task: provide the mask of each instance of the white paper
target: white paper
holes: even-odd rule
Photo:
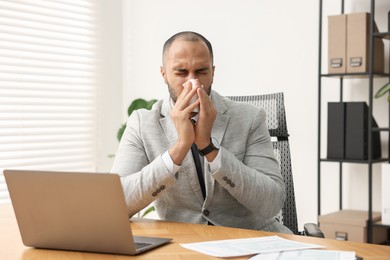
[[[286,239],[276,236],[269,236],[265,237],[261,237],[237,239],[223,240],[204,242],[195,243],[181,244],[182,247],[199,252],[205,254],[217,257],[233,257],[249,255],[253,255],[261,253],[279,252],[284,251],[319,248],[321,248],[324,246],[318,245],[298,242]]]
[[[252,260],[309,260],[355,260],[355,252],[345,251],[320,250],[319,250],[302,250],[298,251],[293,251],[273,253],[267,253],[256,255],[248,259]]]

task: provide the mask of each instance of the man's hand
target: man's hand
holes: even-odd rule
[[[200,110],[198,114],[199,115],[198,120],[195,126],[195,142],[199,149],[203,149],[210,144],[211,133],[215,119],[216,119],[217,111],[212,102],[210,97],[207,94],[204,89],[198,87],[197,92],[200,103]]]
[[[193,122],[190,119],[193,115],[192,111],[199,105],[200,101],[198,100],[193,103],[194,104],[189,104],[190,101],[195,94],[199,86],[194,88],[188,87],[184,87],[183,90],[178,98],[172,111],[171,112],[171,117],[175,126],[178,135],[178,139],[176,143],[169,149],[169,153],[172,159],[175,164],[180,165],[191,146],[195,141],[195,131]]]
[[[188,152],[194,142],[198,147],[198,149],[203,149],[210,144],[212,127],[216,118],[217,112],[210,98],[206,92],[201,86],[198,80],[194,80],[190,83],[186,83],[184,88],[177,100],[173,109],[171,112],[171,116],[178,134],[178,140],[169,150],[170,155],[175,164],[180,165],[185,156]],[[190,119],[194,116],[193,110],[199,106],[198,120],[195,125]],[[197,94],[199,98],[194,103],[190,104],[191,99]],[[206,158],[212,160],[216,154],[211,154]]]

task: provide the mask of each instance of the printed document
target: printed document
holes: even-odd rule
[[[283,252],[271,253],[259,254],[250,258],[250,260],[355,260],[355,252],[345,251],[320,250],[301,250],[299,251],[293,251]]]
[[[321,248],[324,246],[318,245],[298,242],[286,239],[276,236],[268,236],[266,237],[261,237],[237,239],[223,240],[204,242],[195,243],[181,244],[182,247],[202,253],[216,257],[236,257],[240,256],[253,255],[261,253],[267,253],[307,249]]]

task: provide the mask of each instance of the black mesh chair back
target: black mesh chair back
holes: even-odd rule
[[[283,93],[273,93],[273,94],[242,96],[228,96],[229,99],[240,102],[248,103],[265,109],[267,116],[267,123],[275,154],[278,159],[282,176],[283,176],[286,188],[287,197],[282,210],[277,216],[278,220],[291,230],[295,234],[299,234],[298,229],[296,207],[294,191],[294,186],[292,173],[290,151],[287,128]]]

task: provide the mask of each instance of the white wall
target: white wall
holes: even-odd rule
[[[97,101],[98,105],[97,128],[97,140],[96,144],[97,148],[97,171],[102,172],[108,172],[113,162],[113,158],[109,158],[109,154],[114,154],[118,145],[116,138],[116,134],[122,122],[122,117],[123,103],[122,105],[123,74],[122,57],[123,59],[122,44],[122,39],[123,35],[122,28],[122,1],[115,1],[97,0],[98,26],[98,51],[99,55],[98,60],[98,82]]]
[[[239,95],[262,94],[282,91],[285,95],[293,168],[299,225],[301,230],[303,223],[317,222],[317,146],[318,38],[319,2],[311,0],[291,1],[221,0],[200,0],[193,2],[174,0],[159,1],[155,0],[131,1],[124,1],[123,53],[124,65],[123,76],[124,84],[121,99],[113,102],[122,103],[122,121],[126,120],[126,110],[132,99],[140,97],[148,99],[167,96],[167,89],[159,73],[162,46],[166,39],[178,31],[187,30],[197,31],[209,39],[214,46],[216,71],[213,88],[224,95]],[[345,176],[344,207],[366,209],[368,204],[366,196],[367,169],[365,165],[347,165],[344,172],[351,168],[354,174]],[[338,210],[338,188],[335,165],[322,165],[323,177],[323,213]],[[362,99],[365,95],[364,86],[351,89],[346,88],[344,95],[346,99]],[[331,81],[323,96],[330,99],[324,102],[323,111],[326,112],[326,102],[338,99],[338,90]],[[369,0],[352,1],[349,7],[351,11],[369,11]],[[339,13],[337,1],[324,1],[329,8],[329,15]],[[378,178],[375,178],[375,208],[380,204]],[[381,122],[385,115],[380,111],[376,111]],[[385,5],[377,3],[385,10],[389,10],[389,2]],[[378,101],[383,108],[385,103],[384,99]],[[384,30],[383,18],[379,27]],[[325,138],[327,129],[322,130]],[[328,21],[324,17],[323,24]],[[323,44],[326,48],[325,37]],[[325,156],[326,150],[321,152]],[[326,69],[326,63],[322,66]]]

